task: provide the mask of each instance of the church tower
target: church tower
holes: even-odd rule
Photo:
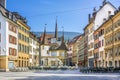
[[[46,40],[46,23],[45,25],[43,37],[42,44],[45,44],[46,42],[45,38]]]
[[[57,16],[56,18],[55,29],[55,36],[53,36],[57,39],[55,40],[58,40],[58,29],[57,20]]]
[[[6,8],[6,0],[0,0],[0,4],[5,8]]]

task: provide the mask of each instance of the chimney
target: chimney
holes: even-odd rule
[[[6,8],[6,0],[0,0],[0,4],[5,8]]]
[[[91,14],[88,14],[88,18],[90,24],[91,21]]]
[[[106,0],[103,0],[103,7],[106,3]]]
[[[101,9],[102,7],[103,6],[98,7]]]

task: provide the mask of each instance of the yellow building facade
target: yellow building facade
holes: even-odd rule
[[[105,61],[104,66],[107,67],[120,67],[120,10],[116,12],[114,16],[111,16],[107,22],[102,25],[105,27],[105,34],[104,32],[105,36],[105,57],[104,55]]]
[[[29,35],[30,27],[25,24],[25,23],[20,20],[18,20],[17,23],[19,25],[18,34],[18,56],[17,63],[17,67],[28,67],[29,65],[29,57],[30,59],[29,50]]]

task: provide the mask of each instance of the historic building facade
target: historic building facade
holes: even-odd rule
[[[18,36],[17,38],[18,34],[18,24],[16,24],[16,19],[15,15],[10,12],[7,10],[6,10],[4,5],[1,6],[0,4],[0,70],[4,71],[8,71],[12,69],[14,69],[15,65],[16,67],[16,62],[18,54],[18,45],[17,47],[18,43]]]
[[[103,34],[104,30],[99,29],[98,31],[98,29],[104,22],[108,20],[110,15],[114,15],[114,13],[116,9],[110,2],[103,1],[102,7],[101,5],[99,9],[100,10],[96,10],[94,7],[92,17],[91,16],[89,13],[88,25],[86,27],[85,25],[84,32],[85,36],[84,41],[84,45],[85,43],[84,48],[84,52],[85,58],[84,58],[86,62],[85,66],[88,67],[86,66],[90,67],[93,67],[93,65],[97,67],[103,66],[104,63],[103,58],[101,58],[104,54],[104,48],[103,46],[105,45],[101,45],[104,43],[104,36]],[[95,41],[95,37],[97,36],[93,36],[97,34],[98,36],[98,37]],[[99,46],[97,47],[96,48],[95,50],[95,45],[96,46]],[[98,56],[96,53],[97,50]],[[98,58],[96,61],[95,58]],[[96,31],[97,29],[97,32]],[[94,32],[94,35],[93,34]]]
[[[92,22],[86,27],[90,28],[88,30],[88,67],[93,67],[93,63],[95,63],[93,61],[94,57],[93,53],[94,55],[94,33],[93,35],[94,31],[93,22]]]
[[[98,63],[99,53],[99,45],[100,47],[99,42],[99,33],[97,29],[94,33],[94,67],[98,67]]]
[[[29,36],[30,28],[27,24],[27,23],[26,19],[22,17],[22,16],[15,12],[12,13],[16,16],[17,20],[17,24],[19,25],[18,34],[18,56],[17,63],[17,67],[28,67],[29,65],[30,60],[29,59],[30,55],[29,54]]]
[[[71,58],[72,62],[73,67],[74,66],[78,66],[79,58],[79,47],[80,43],[81,35],[79,35],[75,37],[68,43],[68,48],[72,54],[72,60]],[[68,53],[70,54],[69,51]],[[69,57],[69,56],[68,55],[68,57]]]
[[[88,30],[87,25],[84,29],[84,67],[88,67]]]
[[[60,40],[58,38],[58,31],[57,24],[57,20],[56,18],[55,30],[55,34],[54,35],[52,34],[47,34],[46,31],[46,27],[44,31],[44,32],[40,37],[41,44],[40,49],[41,47],[40,51],[41,49],[41,65],[44,66],[65,66],[67,63],[67,57],[66,59],[67,52],[68,48],[67,50],[66,43],[64,41],[64,31]]]
[[[79,42],[79,49],[78,54],[79,52],[78,57],[78,63],[79,67],[84,67],[84,34],[82,34]]]
[[[29,37],[30,35],[29,42],[30,46],[29,47],[30,61],[30,66],[39,66],[39,45],[40,45],[38,41],[38,39],[35,34],[34,35],[31,31],[29,34]]]
[[[104,33],[105,37],[105,67],[120,67],[120,48],[119,43],[120,37],[119,33],[120,33],[119,31],[120,27],[119,29],[120,23],[120,7],[118,11],[117,9],[115,12],[115,15],[113,16],[111,15],[108,21],[106,21],[103,25],[105,28],[105,35]]]
[[[104,59],[105,52],[104,48],[105,44],[104,31],[104,27],[102,26],[97,29],[97,30],[99,33],[99,44],[98,42],[99,48],[99,54],[98,63],[98,67],[104,67],[104,61],[105,57]]]

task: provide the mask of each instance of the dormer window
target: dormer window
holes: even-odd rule
[[[14,14],[13,17],[13,21],[16,21],[16,18]]]
[[[9,12],[9,19],[12,19],[12,14],[13,13]]]

